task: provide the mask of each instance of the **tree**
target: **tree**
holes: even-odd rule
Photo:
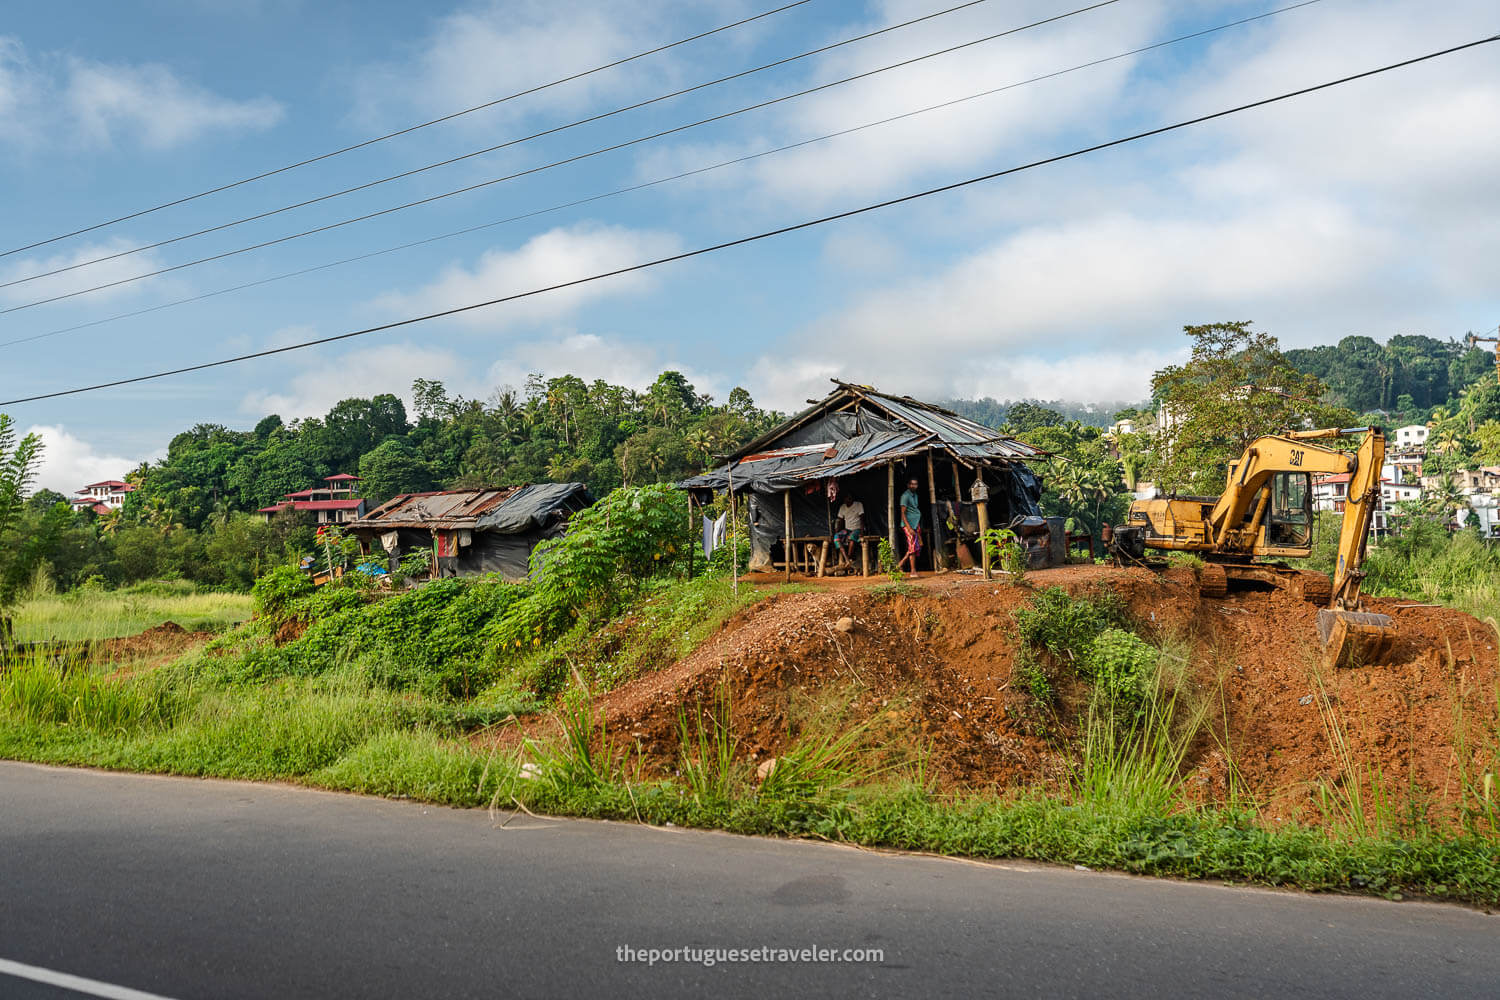
[[[1193,341],[1191,358],[1185,365],[1162,368],[1152,379],[1153,394],[1162,401],[1165,417],[1158,433],[1152,472],[1159,486],[1172,491],[1188,489],[1218,493],[1229,465],[1254,438],[1291,429],[1351,425],[1356,415],[1347,409],[1323,403],[1327,388],[1317,377],[1301,373],[1286,360],[1274,336],[1252,330],[1249,321],[1187,326],[1184,331]]]
[[[1004,429],[1013,435],[1023,435],[1027,432],[1041,427],[1060,426],[1066,423],[1066,419],[1062,413],[1029,401],[1021,401],[1011,405],[1005,414]]]
[[[21,510],[29,489],[35,478],[43,447],[40,437],[33,432],[17,440],[13,420],[9,415],[0,413],[0,535],[4,535],[13,525]]]
[[[359,471],[367,495],[372,503],[382,503],[401,493],[421,492],[432,488],[431,469],[405,440],[393,437],[386,440],[362,457],[359,462]]]

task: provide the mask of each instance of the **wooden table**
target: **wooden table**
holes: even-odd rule
[[[825,535],[795,536],[789,540],[791,549],[790,556],[792,569],[805,575],[824,576],[835,556],[832,536]],[[872,552],[878,550],[879,537],[863,533],[857,544],[860,551],[859,568],[862,576],[871,576],[872,566],[879,566]],[[783,562],[772,566],[785,570],[787,563]]]

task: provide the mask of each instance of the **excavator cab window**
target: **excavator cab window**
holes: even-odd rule
[[[1271,546],[1290,547],[1310,545],[1312,521],[1310,474],[1301,472],[1280,472],[1275,474],[1270,485],[1272,492],[1270,508],[1266,530],[1266,543]]]

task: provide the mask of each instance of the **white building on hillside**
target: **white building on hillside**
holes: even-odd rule
[[[134,491],[135,487],[127,482],[116,480],[108,480],[87,485],[78,491],[79,495],[69,501],[78,509],[92,509],[97,515],[121,509],[127,494]]]
[[[1415,424],[1398,428],[1392,433],[1391,444],[1397,451],[1407,451],[1425,448],[1429,431],[1427,425]]]

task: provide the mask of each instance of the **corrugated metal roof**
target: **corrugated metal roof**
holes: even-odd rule
[[[523,488],[516,486],[497,489],[446,491],[403,495],[392,499],[355,523],[361,526],[377,527],[383,530],[400,527],[411,527],[453,529],[472,526],[479,517],[494,510]]]
[[[452,530],[467,529],[492,530],[502,534],[515,533],[532,526],[540,527],[560,513],[565,515],[592,504],[593,500],[584,483],[540,484],[488,489],[433,492],[397,496],[349,526],[382,532],[397,528]]]
[[[851,475],[895,458],[916,453],[931,440],[931,435],[907,431],[885,431],[859,435],[840,441],[756,453],[734,463],[732,471],[736,489],[756,483],[789,483]],[[731,477],[727,465],[679,484],[687,488],[726,488]]]

